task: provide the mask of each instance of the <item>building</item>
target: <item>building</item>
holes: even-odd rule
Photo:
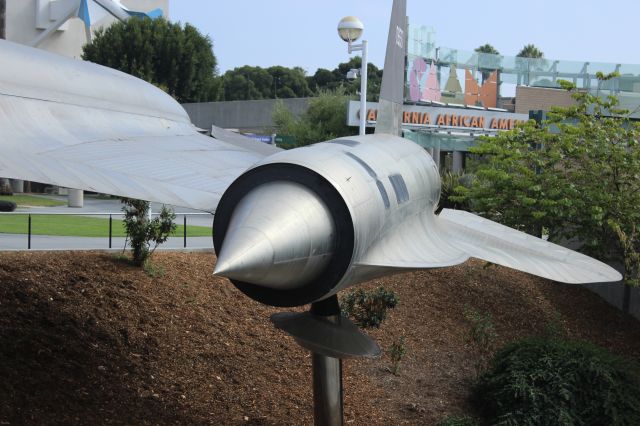
[[[539,111],[547,111],[553,106],[570,106],[573,102],[571,95],[558,84],[559,79],[571,81],[581,90],[593,91],[604,97],[612,93],[619,97],[622,107],[634,112],[631,116],[640,119],[640,65],[613,64],[558,60],[543,58],[524,58],[475,52],[436,46],[433,32],[423,27],[409,28],[403,123],[404,136],[425,147],[439,164],[454,171],[462,170],[468,150],[480,135],[492,136],[501,131],[512,129],[517,123],[527,120]],[[274,104],[273,100],[189,104],[184,106],[193,122],[200,127],[207,128],[212,125],[267,135],[272,133],[273,125],[270,119]],[[359,125],[360,102],[351,101],[348,110],[348,124],[355,127]],[[365,113],[368,127],[374,127],[377,115],[377,103],[368,103]],[[621,76],[605,82],[598,82],[596,72],[609,73],[616,70]],[[282,100],[291,104],[293,113],[301,114],[307,102],[292,100]],[[252,114],[240,113],[251,110]]]
[[[49,51],[61,54],[69,57],[80,58],[82,51],[82,47],[87,41],[85,23],[75,13],[69,17],[69,10],[76,9],[81,4],[81,0],[6,0],[6,39],[21,44],[29,45],[49,27],[59,21],[63,21],[61,26],[40,43],[37,47]],[[121,0],[119,3],[131,10],[147,12],[153,10],[161,9],[163,17],[168,18],[169,6],[169,0]],[[94,33],[97,29],[107,27],[117,20],[92,0],[88,0],[87,5],[92,17],[90,29]]]

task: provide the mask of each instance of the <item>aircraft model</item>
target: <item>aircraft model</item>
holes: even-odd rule
[[[622,275],[602,262],[466,212],[445,209],[435,215],[440,193],[440,176],[434,161],[423,148],[399,136],[404,77],[406,0],[395,0],[392,12],[376,134],[343,138],[286,151],[214,128],[212,138],[199,134],[182,107],[164,92],[136,78],[111,69],[0,40],[0,176],[183,206],[214,213],[214,246],[219,258],[214,273],[228,277],[247,296],[272,306],[299,306],[312,303],[317,314],[335,317],[338,291],[372,278],[408,270],[452,266],[474,257],[557,281],[571,283],[619,281]],[[374,355],[380,351],[349,331],[338,344],[340,330],[317,321],[312,317],[278,316],[273,322],[293,335],[303,346],[330,357]]]
[[[621,276],[611,268],[588,257],[462,211],[445,210],[435,216],[440,190],[439,174],[430,155],[413,142],[385,133],[350,137],[285,151],[217,129],[216,140],[199,134],[180,105],[156,87],[115,70],[0,40],[0,55],[4,64],[0,71],[0,176],[136,198],[215,212],[214,237],[219,260],[216,272],[229,277],[249,296],[275,306],[296,306],[322,299],[356,283],[400,270],[451,266],[462,262],[471,256],[558,281],[571,283],[617,281]]]

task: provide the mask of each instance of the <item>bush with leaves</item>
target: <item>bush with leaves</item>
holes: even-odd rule
[[[471,417],[467,416],[448,416],[436,423],[436,426],[478,426],[479,424],[477,420]]]
[[[0,212],[13,212],[17,207],[16,203],[12,202],[13,201],[0,200]]]
[[[455,195],[455,191],[458,186],[462,186],[469,189],[472,185],[474,175],[462,172],[455,172],[447,171],[441,174],[441,192],[438,207],[436,213],[439,213],[443,208],[452,209],[456,209],[469,210],[471,206],[469,198],[462,200],[450,197]]]
[[[549,338],[528,338],[507,346],[499,351],[493,360],[490,368],[480,379],[473,392],[475,401],[483,413],[488,424],[519,425],[640,425],[640,371],[636,364],[613,355],[603,349],[590,344]]]
[[[400,367],[400,363],[406,354],[406,350],[405,339],[403,335],[397,340],[393,342],[389,349],[389,355],[392,362],[392,366],[391,371],[393,375],[398,375]]]
[[[475,362],[476,375],[479,376],[486,368],[495,349],[495,341],[497,337],[497,333],[491,315],[487,313],[483,313],[467,306],[464,313],[465,318],[470,324],[469,336],[471,343],[475,348],[478,356]]]
[[[614,96],[602,97],[590,92],[578,91],[572,83],[560,81],[561,85],[572,93],[576,105],[569,107],[554,107],[548,114],[548,118],[541,127],[532,120],[512,131],[502,132],[492,138],[481,138],[481,142],[472,151],[485,157],[486,161],[479,165],[472,187],[456,186],[454,200],[460,202],[469,201],[479,214],[520,230],[533,233],[544,228],[549,231],[549,240],[556,242],[571,240],[582,242],[581,251],[603,260],[631,262],[626,279],[629,284],[638,283],[638,258],[632,254],[640,251],[640,239],[635,231],[640,221],[640,149],[640,123],[630,119],[629,112],[620,108],[618,99]],[[617,75],[598,74],[601,84]]]
[[[122,199],[124,216],[123,222],[127,236],[125,243],[125,249],[129,241],[132,248],[132,257],[133,263],[139,266],[143,266],[159,245],[165,242],[171,234],[175,231],[176,227],[174,223],[175,215],[171,209],[163,205],[160,214],[154,218],[150,218],[150,203],[147,201],[125,198]],[[153,242],[153,248],[150,247]]]
[[[380,324],[386,319],[388,310],[394,308],[398,303],[398,299],[395,293],[386,289],[382,286],[373,291],[367,291],[363,289],[352,290],[343,297],[341,303],[342,314],[352,318],[361,328],[370,328],[374,327],[379,328]]]
[[[280,102],[276,104],[273,115],[276,132],[283,135],[293,136],[296,141],[296,146],[302,146],[339,137],[357,134],[357,128],[349,127],[346,123],[348,98],[341,87],[333,91],[320,91],[318,97],[310,99],[308,108],[300,117],[296,117]]]

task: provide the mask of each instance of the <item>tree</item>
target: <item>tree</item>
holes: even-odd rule
[[[308,109],[298,119],[281,103],[277,104],[273,116],[273,120],[278,134],[293,136],[296,140],[296,146],[302,146],[343,136],[352,135],[358,132],[346,124],[348,98],[344,93],[343,89],[339,88],[334,91],[322,91],[319,96],[310,100]]]
[[[475,180],[469,189],[458,185],[454,200],[469,201],[475,210],[482,215],[515,228],[536,233],[543,228],[548,231],[550,240],[558,242],[573,239],[582,243],[580,250],[604,260],[625,260],[627,265],[625,279],[629,285],[640,284],[638,273],[640,244],[637,232],[640,219],[640,212],[637,207],[640,203],[640,124],[629,119],[628,111],[620,109],[618,99],[613,96],[603,98],[591,93],[577,90],[571,82],[559,81],[562,87],[570,91],[576,102],[575,106],[563,108],[555,107],[548,113],[548,118],[541,127],[531,120],[513,131],[503,132],[492,138],[481,138],[480,144],[471,151],[483,155],[487,161],[477,169]],[[598,78],[603,81],[616,77],[616,73],[605,75],[598,73]]]
[[[485,44],[480,46],[475,49],[475,52],[482,53],[498,55],[500,54],[498,50],[495,47],[488,43]]]
[[[476,48],[475,51],[480,54],[478,60],[478,65],[481,70],[482,76],[482,82],[486,81],[490,76],[493,71],[499,69],[501,65],[501,57],[499,57],[499,51],[489,43],[487,43]]]
[[[124,205],[122,209],[125,215],[123,220],[128,240],[132,248],[132,259],[134,264],[138,266],[144,266],[159,245],[165,242],[171,234],[175,231],[176,227],[174,223],[175,215],[172,210],[163,205],[159,216],[155,218],[151,219],[150,214],[150,202],[134,199],[122,198],[121,201]],[[155,244],[151,250],[151,243]],[[125,241],[125,248],[128,242]]]
[[[524,78],[524,84],[527,85],[531,84],[532,72],[534,73],[533,77],[535,78],[535,71],[542,71],[547,65],[543,52],[534,45],[532,44],[526,44],[516,56],[516,68],[521,71],[522,75]]]
[[[153,20],[146,18],[132,18],[124,22],[118,22],[106,29],[101,29],[96,32],[91,43],[84,46],[82,58],[86,60],[117,69],[147,81],[163,89],[179,102],[201,102],[215,99],[219,84],[216,78],[216,59],[212,50],[212,42],[208,36],[203,36],[196,28],[187,23],[183,28],[180,24],[169,22],[161,18]]]
[[[533,58],[540,59],[544,57],[544,56],[543,52],[534,45],[532,44],[526,44],[520,51],[516,56],[516,57],[525,58]]]
[[[274,66],[266,69],[261,67],[243,66],[227,71],[223,77],[223,86],[224,100],[244,100],[286,98],[306,97],[314,94],[308,85],[304,70],[300,67],[288,68],[280,66]]]

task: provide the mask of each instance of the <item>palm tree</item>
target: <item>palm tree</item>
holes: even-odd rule
[[[544,53],[534,45],[532,44],[526,44],[520,51],[516,56],[517,57],[528,58],[533,58],[540,59],[544,57]]]
[[[529,85],[531,82],[531,72],[540,71],[544,69],[546,65],[546,61],[544,59],[544,53],[533,44],[526,44],[515,57],[517,58],[527,58],[525,59],[516,59],[516,66],[522,71],[525,85]]]
[[[501,65],[501,57],[498,56],[500,53],[495,47],[488,43],[480,46],[475,49],[475,52],[480,54],[478,58],[478,66],[481,70],[483,82],[487,80],[493,71],[499,69]]]
[[[481,53],[485,53],[499,55],[499,51],[489,43],[487,43],[475,49],[475,52]]]

